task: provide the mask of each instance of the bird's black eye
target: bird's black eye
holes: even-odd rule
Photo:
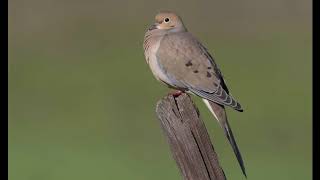
[[[169,18],[165,18],[164,20],[167,24],[170,20]]]

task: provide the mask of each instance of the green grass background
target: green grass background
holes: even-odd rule
[[[224,75],[232,95],[241,102],[246,112],[241,113],[228,109],[228,116],[246,165],[248,179],[262,180],[267,179],[304,180],[311,179],[312,135],[311,77],[312,60],[311,1],[309,0],[231,1],[155,1],[139,0],[135,1],[69,0],[9,0],[9,57],[8,61],[9,89],[9,120],[9,148],[9,180],[66,180],[75,179],[116,180],[121,179],[146,180],[181,179],[180,175],[155,115],[155,103],[166,94],[169,90],[155,80],[144,60],[142,44],[145,30],[153,21],[153,17],[158,11],[167,9],[177,11],[182,17],[188,29],[200,39],[214,56]],[[209,112],[198,98],[194,97],[228,179],[244,179],[231,149],[222,131]]]

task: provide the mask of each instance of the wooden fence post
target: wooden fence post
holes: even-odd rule
[[[168,142],[174,158],[179,168],[184,180],[225,180],[226,178],[222,169],[219,164],[217,156],[212,145],[207,131],[203,122],[200,118],[198,109],[195,106],[188,94],[183,94],[175,98],[170,94],[157,102],[156,112]]]

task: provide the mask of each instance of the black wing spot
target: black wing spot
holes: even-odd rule
[[[191,61],[188,61],[185,65],[188,67],[193,65]]]
[[[207,71],[207,76],[209,79],[212,75],[211,76],[210,72]]]
[[[207,69],[212,69],[212,67],[207,67]]]
[[[200,72],[197,70],[192,71],[195,73],[196,73]]]

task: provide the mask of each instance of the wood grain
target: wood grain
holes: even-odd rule
[[[209,135],[203,122],[199,116],[199,112],[189,96],[189,95],[183,93],[182,95],[175,97],[169,95],[158,101],[156,109],[156,112],[162,128],[169,144],[171,151],[184,180],[225,180],[226,178],[222,169],[219,164],[218,157],[214,150],[213,146],[211,143]]]

